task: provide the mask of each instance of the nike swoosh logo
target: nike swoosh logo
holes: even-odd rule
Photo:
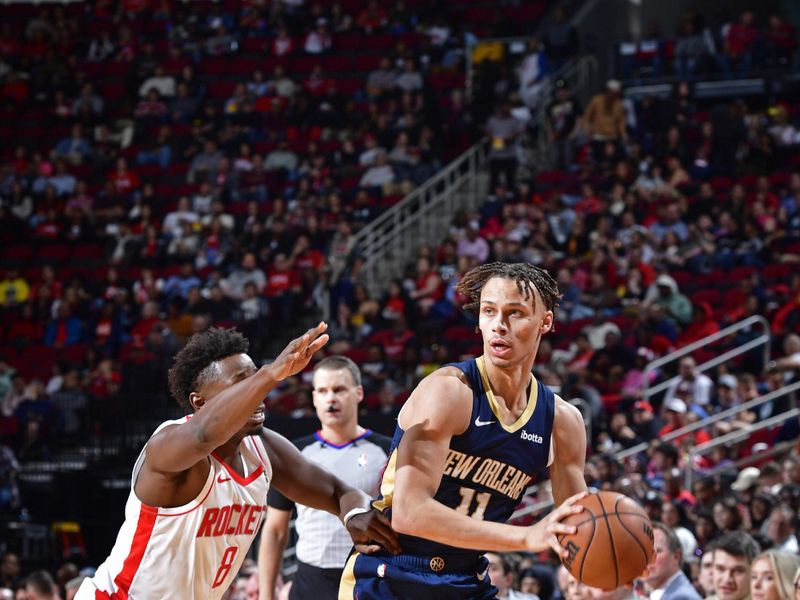
[[[220,483],[224,483],[231,480],[231,477],[225,477],[224,474],[220,474],[218,478],[218,482]]]
[[[478,427],[489,425],[495,423],[497,422],[495,421],[482,421],[481,422],[480,417],[476,417],[475,422],[475,426]]]

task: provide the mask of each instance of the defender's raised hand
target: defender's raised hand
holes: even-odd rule
[[[325,333],[327,326],[326,322],[321,322],[316,327],[309,329],[306,333],[290,342],[272,363],[268,366],[273,380],[280,381],[303,370],[308,364],[313,355],[328,342],[329,336]]]

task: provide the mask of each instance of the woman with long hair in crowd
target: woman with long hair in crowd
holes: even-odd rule
[[[795,596],[795,587],[797,580],[797,573],[800,566],[800,557],[792,554],[775,550],[768,550],[756,556],[751,566],[751,574],[750,581],[752,600],[793,600]]]

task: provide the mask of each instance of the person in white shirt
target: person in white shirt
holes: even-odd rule
[[[371,167],[363,174],[359,183],[359,187],[381,187],[395,181],[395,176],[393,168],[387,162],[385,152],[379,152],[376,156],[375,165]]]
[[[707,376],[696,369],[696,361],[691,357],[687,356],[682,359],[679,364],[679,374],[680,378],[671,384],[665,395],[665,401],[675,397],[679,385],[684,381],[691,386],[691,396],[694,402],[701,406],[706,406],[710,403],[712,391],[714,387],[713,381]]]
[[[791,507],[785,504],[781,504],[773,509],[770,515],[767,526],[767,536],[774,544],[773,549],[797,555],[800,548],[797,537],[794,532],[794,525],[796,518],[796,513]]]
[[[513,571],[507,559],[501,554],[490,552],[485,555],[489,562],[488,573],[492,583],[497,589],[497,593],[496,598],[506,600],[539,600],[538,596],[513,590],[514,578]]]
[[[643,579],[650,590],[649,600],[700,600],[700,596],[681,569],[683,558],[683,550],[679,539],[672,529],[661,523],[653,523],[655,559],[651,562]]]

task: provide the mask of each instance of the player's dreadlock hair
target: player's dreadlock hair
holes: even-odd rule
[[[555,312],[558,306],[561,296],[558,286],[548,272],[529,263],[509,263],[493,262],[475,268],[466,273],[456,286],[456,290],[459,294],[469,297],[469,302],[463,306],[468,310],[478,309],[481,291],[486,282],[492,278],[497,277],[508,279],[515,281],[520,292],[526,300],[531,298],[535,301],[535,290],[538,290],[546,309]]]
[[[249,345],[248,340],[240,333],[232,329],[211,328],[203,332],[193,335],[188,342],[176,355],[174,364],[168,373],[169,388],[173,397],[181,406],[192,409],[189,399],[190,394],[220,374],[218,361],[233,355],[247,352]]]

